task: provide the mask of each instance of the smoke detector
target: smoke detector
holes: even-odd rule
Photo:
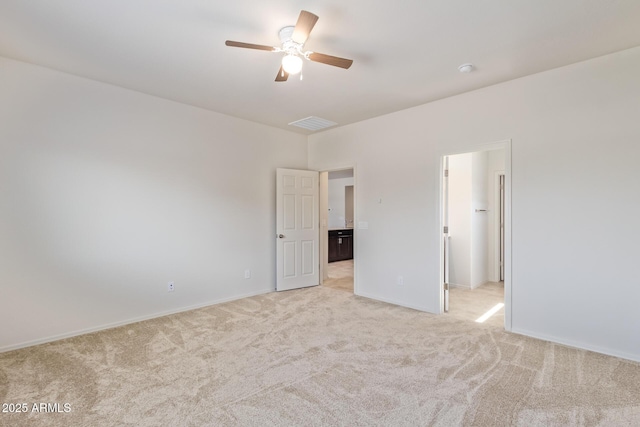
[[[474,68],[473,64],[469,63],[467,63],[460,65],[458,68],[459,72],[464,73],[469,73],[473,71],[474,69]]]

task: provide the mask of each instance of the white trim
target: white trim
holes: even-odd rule
[[[323,286],[325,279],[325,274],[328,279],[328,264],[327,260],[328,244],[328,219],[328,172],[324,171],[318,171],[319,197],[318,205],[319,211],[318,218],[319,216],[319,249],[321,252],[319,258],[320,262],[319,269],[319,275],[320,277],[319,284]]]
[[[476,289],[488,283],[493,283],[494,281],[489,280],[476,285],[464,285],[452,283],[449,283],[450,288],[451,287],[470,290]]]
[[[440,309],[438,314],[444,313],[444,291],[443,286],[444,280],[443,251],[444,251],[442,235],[443,225],[443,208],[442,204],[443,196],[443,184],[444,166],[443,157],[459,154],[505,149],[505,270],[504,291],[505,315],[504,327],[506,331],[512,331],[512,275],[511,230],[512,226],[511,217],[511,202],[512,158],[512,139],[507,139],[491,143],[469,146],[455,150],[440,150],[438,158],[439,166],[437,169],[439,188],[437,195],[436,207],[439,220],[439,224],[437,232],[440,248],[438,285],[440,289]]]
[[[375,295],[367,293],[361,293],[357,295],[359,296],[374,300],[395,305],[428,313],[437,314],[430,311],[425,307],[423,306],[412,304],[407,304],[406,302],[382,297]]]
[[[505,142],[505,205],[505,243],[504,276],[505,320],[505,330],[512,331],[512,219],[511,215],[512,209],[511,205],[512,201],[511,187],[512,183],[512,141],[510,139]]]
[[[133,318],[125,320],[70,332],[30,341],[26,341],[21,343],[9,345],[4,347],[0,347],[0,353],[51,342],[82,335],[127,325],[157,318],[188,311],[215,305],[254,296],[275,292],[275,287],[258,291],[231,297],[223,298],[207,302],[171,310]]]
[[[582,350],[590,351],[610,356],[616,357],[633,361],[640,362],[640,355],[617,351],[607,348],[566,339],[559,338],[555,336],[546,335],[517,328],[513,328],[511,332],[517,334],[522,335],[556,344],[570,347]]]
[[[494,261],[493,266],[492,281],[496,282],[500,282],[500,257],[501,259],[500,248],[501,245],[500,240],[500,176],[505,175],[505,182],[506,180],[506,175],[504,170],[494,172],[494,204],[493,208],[494,212],[493,219],[494,233],[493,237],[494,243],[494,255],[493,253]]]

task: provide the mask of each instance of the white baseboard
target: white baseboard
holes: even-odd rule
[[[474,286],[468,285],[464,285],[451,283],[449,284],[450,288],[454,288],[467,289],[467,290],[472,289],[470,290],[475,289],[488,283],[490,282],[488,281],[484,281],[486,282],[483,282]]]
[[[510,332],[558,344],[570,347],[594,352],[629,360],[636,362],[640,362],[640,355],[623,352],[595,345],[587,344],[538,333],[525,330],[518,328],[513,328]]]
[[[476,285],[473,285],[472,284],[471,289],[475,289],[488,283],[489,283],[489,281],[485,281]]]
[[[434,314],[438,314],[431,311],[420,305],[408,304],[404,302],[387,298],[384,298],[376,295],[365,293],[355,293],[355,295],[375,300],[387,303],[404,307],[420,311]]]
[[[188,311],[241,299],[258,295],[274,292],[275,288],[271,288],[231,297],[223,298],[194,305],[179,308],[172,310],[160,312],[116,322],[56,335],[51,336],[35,340],[27,341],[21,343],[0,347],[0,353],[15,350],[68,338],[122,326],[161,317]]]

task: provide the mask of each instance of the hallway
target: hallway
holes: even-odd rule
[[[498,304],[504,303],[504,282],[488,282],[474,289],[460,288],[453,287],[450,289],[449,308],[449,316],[462,320],[475,321]],[[489,325],[504,328],[504,306],[483,323]]]
[[[354,292],[354,287],[353,270],[354,262],[352,258],[351,260],[333,262],[328,264],[328,273],[329,279],[324,281],[323,286],[352,293]]]

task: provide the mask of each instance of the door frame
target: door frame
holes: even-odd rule
[[[505,246],[504,250],[505,254],[504,267],[505,274],[504,281],[504,302],[505,306],[504,327],[506,331],[512,331],[512,234],[511,199],[512,163],[512,139],[507,139],[491,143],[468,146],[455,150],[442,150],[439,154],[438,181],[439,185],[438,198],[436,202],[438,207],[439,225],[437,233],[439,243],[440,263],[439,281],[440,295],[440,314],[444,313],[444,281],[445,277],[444,264],[444,243],[442,239],[444,223],[443,189],[444,181],[444,157],[452,155],[501,149],[505,149]]]
[[[353,206],[354,222],[352,242],[353,246],[353,259],[354,265],[353,272],[354,294],[359,295],[357,264],[358,242],[358,210],[357,195],[358,191],[357,176],[357,168],[355,163],[338,166],[318,169],[319,174],[344,170],[353,170],[353,195],[354,201]],[[328,246],[328,224],[322,224],[323,212],[319,211],[320,231],[320,238],[319,245],[322,250]],[[321,254],[320,259],[320,284],[324,284],[324,272],[328,267],[328,263],[326,255]],[[322,200],[323,196],[328,196],[328,190],[324,195],[321,187],[319,193],[320,200],[318,204],[320,210],[328,205],[328,200]]]
[[[493,208],[497,214],[494,217],[494,225],[493,223],[494,231],[493,235],[494,243],[494,251],[493,276],[496,282],[501,281],[501,276],[503,276],[500,263],[503,256],[502,249],[504,249],[501,240],[501,210],[502,206],[501,183],[501,177],[505,177],[506,182],[505,170],[501,171],[495,171],[494,178],[494,204]],[[506,205],[505,207],[505,213],[506,211]]]

